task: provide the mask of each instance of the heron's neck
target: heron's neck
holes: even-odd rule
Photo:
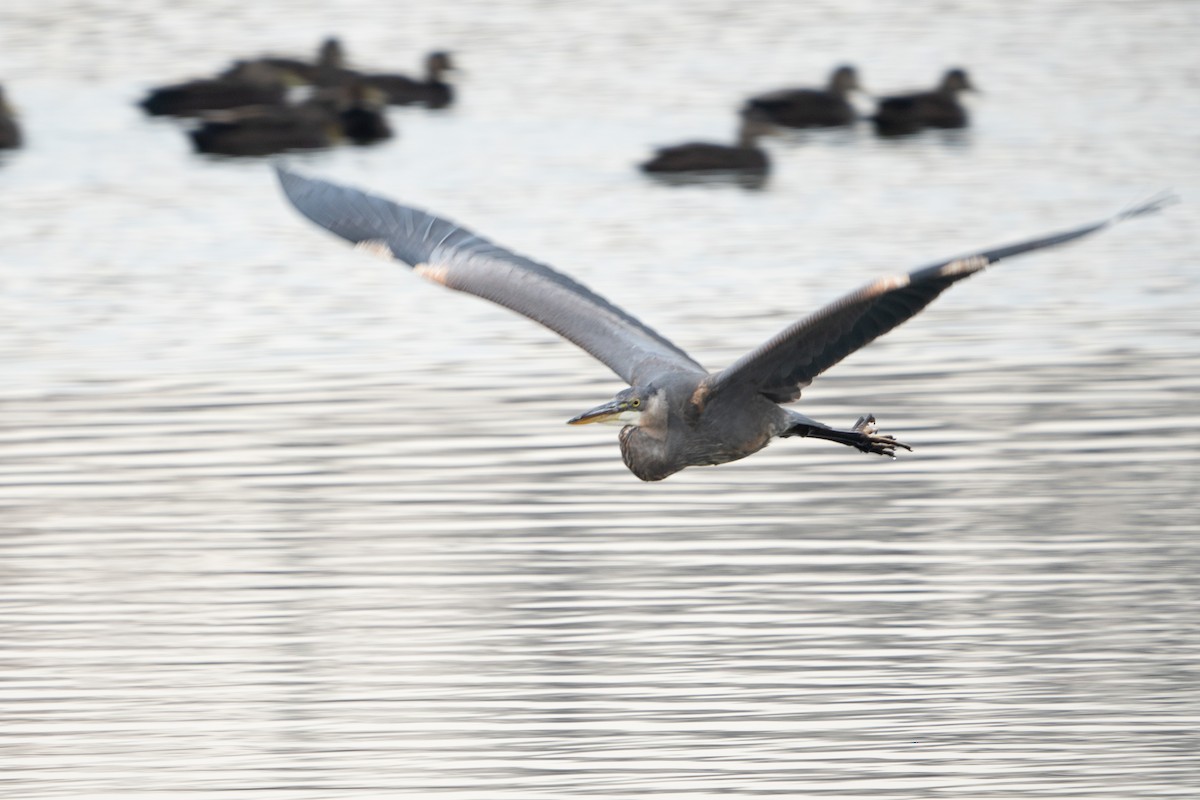
[[[672,457],[669,441],[664,432],[662,436],[652,435],[646,427],[629,425],[622,429],[619,435],[619,443],[625,465],[639,478],[644,481],[656,481],[667,477],[687,465]]]

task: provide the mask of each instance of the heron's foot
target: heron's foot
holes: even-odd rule
[[[781,436],[796,436],[816,438],[835,442],[855,448],[865,453],[872,453],[894,458],[896,449],[913,450],[910,446],[901,442],[890,436],[877,433],[875,426],[875,416],[868,414],[860,417],[849,430],[836,429],[807,418],[800,418]]]
[[[856,438],[845,443],[852,445],[863,452],[876,454],[894,458],[896,447],[911,452],[912,447],[895,439],[891,436],[878,433],[875,427],[876,419],[871,413],[858,418],[849,433],[854,434]]]

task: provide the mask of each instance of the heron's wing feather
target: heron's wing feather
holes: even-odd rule
[[[498,246],[445,219],[350,188],[277,169],[286,196],[300,212],[314,222],[350,242],[377,247],[414,268],[421,275],[453,289],[480,296],[529,317],[581,347],[631,385],[642,375],[665,368],[703,373],[703,368],[682,350],[626,312],[562,273]]]
[[[1156,211],[1175,199],[1172,195],[1161,195],[1102,222],[932,265],[902,276],[878,280],[832,303],[790,326],[722,371],[713,375],[708,384],[709,396],[729,387],[749,385],[776,402],[793,402],[813,379],[846,357],[915,315],[951,285],[1002,259],[1068,242],[1088,235],[1125,219]]]

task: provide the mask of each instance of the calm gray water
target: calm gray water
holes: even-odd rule
[[[30,146],[0,159],[0,788],[3,798],[538,798],[727,797],[948,798],[1184,798],[1200,794],[1200,312],[1199,6],[1191,0],[1147,2],[810,3],[398,3],[369,0],[324,4],[53,1],[0,9],[0,77],[21,112]],[[562,422],[621,388],[602,366],[523,319],[351,250],[302,222],[281,200],[266,163],[196,158],[174,124],[143,119],[132,104],[148,86],[214,70],[238,54],[308,51],[336,31],[360,64],[411,71],[428,48],[449,47],[461,58],[460,104],[448,112],[391,111],[400,138],[381,147],[294,157],[296,167],[438,210],[503,243],[566,269],[718,368],[808,311],[871,278],[964,252],[1097,219],[1165,187],[1185,203],[1072,247],[1012,261],[955,288],[914,321],[846,361],[806,392],[804,413],[841,425],[867,410],[917,450],[891,463],[818,442],[788,441],[741,462],[642,485],[621,466],[614,429],[570,429]],[[965,64],[982,88],[969,132],[879,143],[866,130],[784,138],[770,143],[776,171],[762,191],[721,184],[674,187],[647,182],[631,167],[656,144],[732,136],[736,103],[753,91],[819,81],[836,62],[853,61],[876,93],[930,84],[946,65]]]

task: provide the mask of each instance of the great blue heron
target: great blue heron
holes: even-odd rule
[[[881,455],[894,456],[895,448],[912,448],[875,430],[873,417],[865,414],[850,429],[836,429],[780,405],[795,401],[816,376],[920,311],[949,286],[998,260],[1077,239],[1124,219],[1156,211],[1172,198],[1164,195],[1098,223],[925,267],[908,275],[877,280],[794,323],[723,370],[710,373],[684,351],[635,318],[562,273],[500,247],[445,219],[349,188],[278,169],[285,194],[302,214],[335,234],[411,265],[417,274],[448,287],[486,298],[535,320],[587,351],[630,385],[608,401],[569,420],[570,424],[604,422],[622,425],[618,440],[625,464],[640,480],[657,481],[689,466],[714,465],[745,458],[766,446],[772,438],[800,436],[829,440]]]

